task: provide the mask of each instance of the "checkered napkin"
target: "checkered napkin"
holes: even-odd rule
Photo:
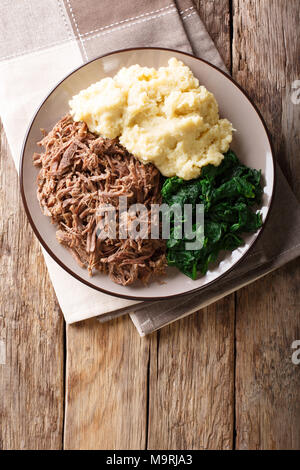
[[[0,113],[13,158],[18,168],[22,142],[29,122],[40,103],[54,85],[74,68],[95,57],[117,49],[139,46],[156,46],[167,47],[192,53],[209,61],[225,70],[223,62],[190,0],[134,0],[129,2],[121,0],[41,0],[1,0],[0,7]],[[200,293],[162,302],[136,302],[120,299],[100,293],[80,283],[59,267],[48,255],[44,253],[50,276],[66,321],[70,323],[97,316],[103,321],[128,313],[142,336],[214,302],[226,295],[251,282],[300,255],[300,211],[295,197],[278,168],[278,183],[272,212],[262,237],[243,262],[232,272]]]

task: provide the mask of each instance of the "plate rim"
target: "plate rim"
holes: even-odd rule
[[[215,65],[206,60],[184,51],[169,48],[159,47],[133,47],[131,48],[119,49],[96,57],[75,68],[61,79],[56,84],[49,92],[38,106],[29,124],[23,141],[19,166],[19,179],[21,196],[26,215],[35,235],[45,250],[57,264],[71,276],[90,288],[111,296],[128,300],[141,301],[157,301],[168,300],[191,295],[206,289],[220,280],[227,275],[243,261],[259,240],[263,232],[270,215],[274,200],[274,196],[277,183],[277,173],[274,146],[268,128],[262,115],[257,106],[247,92],[228,74]],[[254,109],[263,126],[270,146],[274,178],[270,202],[264,223],[263,224],[254,240],[250,243],[249,247],[239,260],[234,263],[230,268],[216,278],[204,285],[196,287],[188,291],[164,296],[154,296],[150,297],[122,294],[116,293],[90,283],[74,272],[67,266],[55,255],[41,235],[32,218],[27,204],[23,181],[24,154],[30,132],[37,115],[44,104],[55,90],[68,78],[82,68],[89,64],[102,58],[124,52],[136,51],[139,50],[145,50],[164,51],[182,54],[202,62],[216,70],[233,83],[247,99]]]

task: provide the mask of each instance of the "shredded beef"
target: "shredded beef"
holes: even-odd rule
[[[129,285],[139,280],[146,285],[152,277],[164,274],[166,266],[165,241],[160,239],[150,239],[151,204],[161,204],[160,185],[160,174],[152,164],[145,165],[137,160],[121,146],[118,139],[104,139],[89,132],[85,122],[74,122],[70,115],[65,115],[38,144],[45,149],[44,153],[34,153],[33,158],[34,165],[41,166],[37,180],[37,195],[43,214],[49,216],[58,229],[56,235],[58,241],[70,250],[80,266],[88,269],[91,276],[94,269],[107,273],[114,282],[123,285]],[[141,203],[145,205],[148,211],[148,239],[134,238],[119,239],[119,230],[124,223],[128,224],[128,217],[124,222],[118,211],[118,196],[127,196],[128,204]],[[107,231],[109,227],[104,227],[104,217],[99,216],[98,208],[105,203],[111,204],[116,208],[117,218],[117,237],[104,239],[98,236],[100,226]]]

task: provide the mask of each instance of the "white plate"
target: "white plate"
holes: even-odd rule
[[[121,297],[139,300],[156,300],[186,294],[192,291],[201,290],[227,273],[242,259],[260,235],[262,228],[254,234],[245,236],[245,245],[230,253],[225,254],[218,266],[210,269],[205,276],[193,281],[174,268],[168,268],[168,273],[164,284],[153,282],[148,286],[121,286],[114,283],[105,274],[97,273],[91,278],[86,270],[79,267],[70,253],[56,241],[55,230],[48,217],[42,215],[36,195],[36,178],[38,170],[32,165],[32,156],[35,151],[40,151],[36,144],[41,138],[40,128],[51,130],[53,126],[69,109],[68,102],[73,95],[106,76],[113,76],[120,68],[136,64],[157,68],[167,64],[169,58],[175,57],[189,66],[202,85],[214,94],[219,104],[220,115],[229,119],[237,131],[234,135],[232,147],[240,159],[245,165],[262,170],[265,186],[261,209],[264,225],[271,206],[274,185],[275,169],[272,148],[266,127],[259,112],[243,91],[231,78],[209,63],[182,52],[157,48],[139,48],[127,50],[118,51],[96,59],[80,67],[65,78],[52,90],[39,108],[28,130],[23,147],[20,176],[22,196],[26,212],[35,233],[46,250],[65,270],[79,280],[93,288]]]

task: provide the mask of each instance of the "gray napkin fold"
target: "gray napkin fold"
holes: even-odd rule
[[[242,262],[233,270],[221,279],[201,291],[172,300],[143,302],[133,307],[126,307],[109,314],[99,317],[99,322],[105,322],[129,313],[141,336],[149,334],[156,330],[205,307],[276,269],[300,255],[300,206],[289,186],[278,165],[276,166],[277,180],[273,204],[268,222],[261,237]],[[196,55],[205,59],[226,70],[226,68],[196,11],[191,9],[190,13],[193,17],[191,21],[184,23],[185,41],[182,45],[181,50],[191,51]],[[192,3],[187,1],[182,2],[176,1],[178,11],[192,7]],[[165,45],[162,41],[161,46]]]

